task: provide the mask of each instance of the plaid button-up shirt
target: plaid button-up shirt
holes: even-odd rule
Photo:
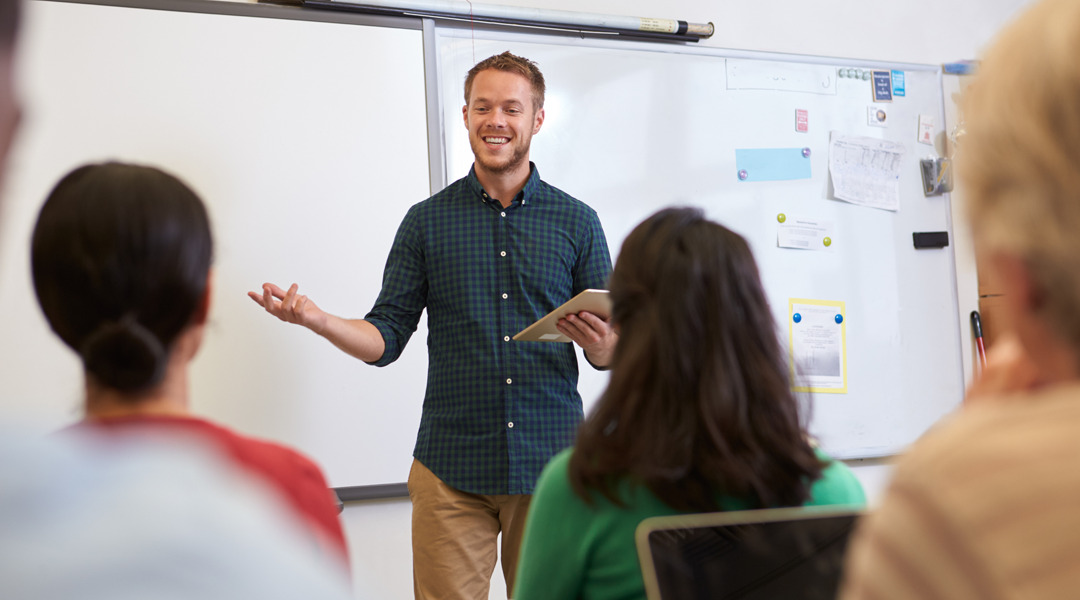
[[[512,341],[514,335],[584,289],[604,288],[612,267],[608,245],[595,210],[541,180],[534,164],[524,189],[507,209],[486,194],[472,169],[467,176],[410,209],[401,224],[386,263],[381,293],[366,319],[377,327],[385,340],[385,354],[373,365],[384,366],[397,359],[427,307],[429,362],[426,393],[414,456],[447,484],[462,491],[483,494],[531,494],[543,465],[556,453],[572,443],[583,414],[574,344]]]

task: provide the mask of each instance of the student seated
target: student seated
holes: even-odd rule
[[[201,200],[180,180],[155,168],[116,163],[82,166],[64,177],[52,191],[41,210],[32,236],[31,261],[33,281],[38,300],[53,331],[80,356],[85,370],[85,420],[74,429],[128,440],[134,436],[183,436],[209,446],[263,480],[300,519],[316,545],[347,569],[348,557],[336,501],[320,469],[311,460],[280,444],[246,437],[189,413],[188,366],[201,344],[209,312],[212,239],[207,212]]]
[[[514,598],[644,598],[645,591],[634,540],[635,529],[643,519],[654,516],[817,504],[863,504],[865,495],[851,471],[813,448],[799,413],[786,360],[751,251],[743,238],[690,208],[664,209],[637,226],[625,241],[611,278],[612,320],[619,333],[609,385],[582,426],[575,447],[554,457],[541,475],[527,521]]]
[[[919,440],[899,461],[880,507],[864,521],[849,547],[844,598],[1057,599],[1080,595],[1080,335],[1080,103],[1080,1],[1046,0],[1034,4],[1003,32],[987,53],[963,99],[964,134],[957,145],[957,175],[980,266],[1005,290],[994,323],[1002,338],[991,349],[986,370],[970,390],[963,409]]]

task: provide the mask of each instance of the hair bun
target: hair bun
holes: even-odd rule
[[[146,389],[160,382],[164,375],[166,350],[155,335],[128,314],[119,320],[104,323],[88,336],[80,349],[80,354],[87,372],[105,386],[124,392],[134,392]]]

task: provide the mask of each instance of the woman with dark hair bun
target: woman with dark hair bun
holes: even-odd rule
[[[673,208],[660,211],[634,229],[624,243],[611,278],[612,320],[620,335],[614,354],[609,385],[580,429],[575,448],[555,456],[542,473],[530,509],[514,598],[645,598],[645,592],[634,541],[635,528],[644,518],[665,515],[820,504],[864,504],[865,498],[859,483],[843,464],[830,460],[811,446],[793,391],[786,360],[751,251],[742,237],[705,218],[699,209]]]
[[[53,331],[81,357],[85,372],[85,421],[77,427],[106,435],[179,435],[205,442],[269,484],[297,513],[321,548],[347,565],[347,550],[335,500],[319,467],[292,449],[274,443],[246,437],[189,414],[188,366],[200,346],[207,321],[210,295],[209,277],[213,248],[209,219],[202,201],[180,180],[156,168],[116,163],[82,166],[64,177],[51,192],[39,215],[32,239],[31,257],[33,281],[39,303]]]

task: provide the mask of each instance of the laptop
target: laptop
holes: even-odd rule
[[[846,547],[857,520],[864,512],[861,507],[829,506],[740,511],[647,518],[636,529],[636,542],[648,600],[744,599],[749,600],[833,600],[838,593]]]

